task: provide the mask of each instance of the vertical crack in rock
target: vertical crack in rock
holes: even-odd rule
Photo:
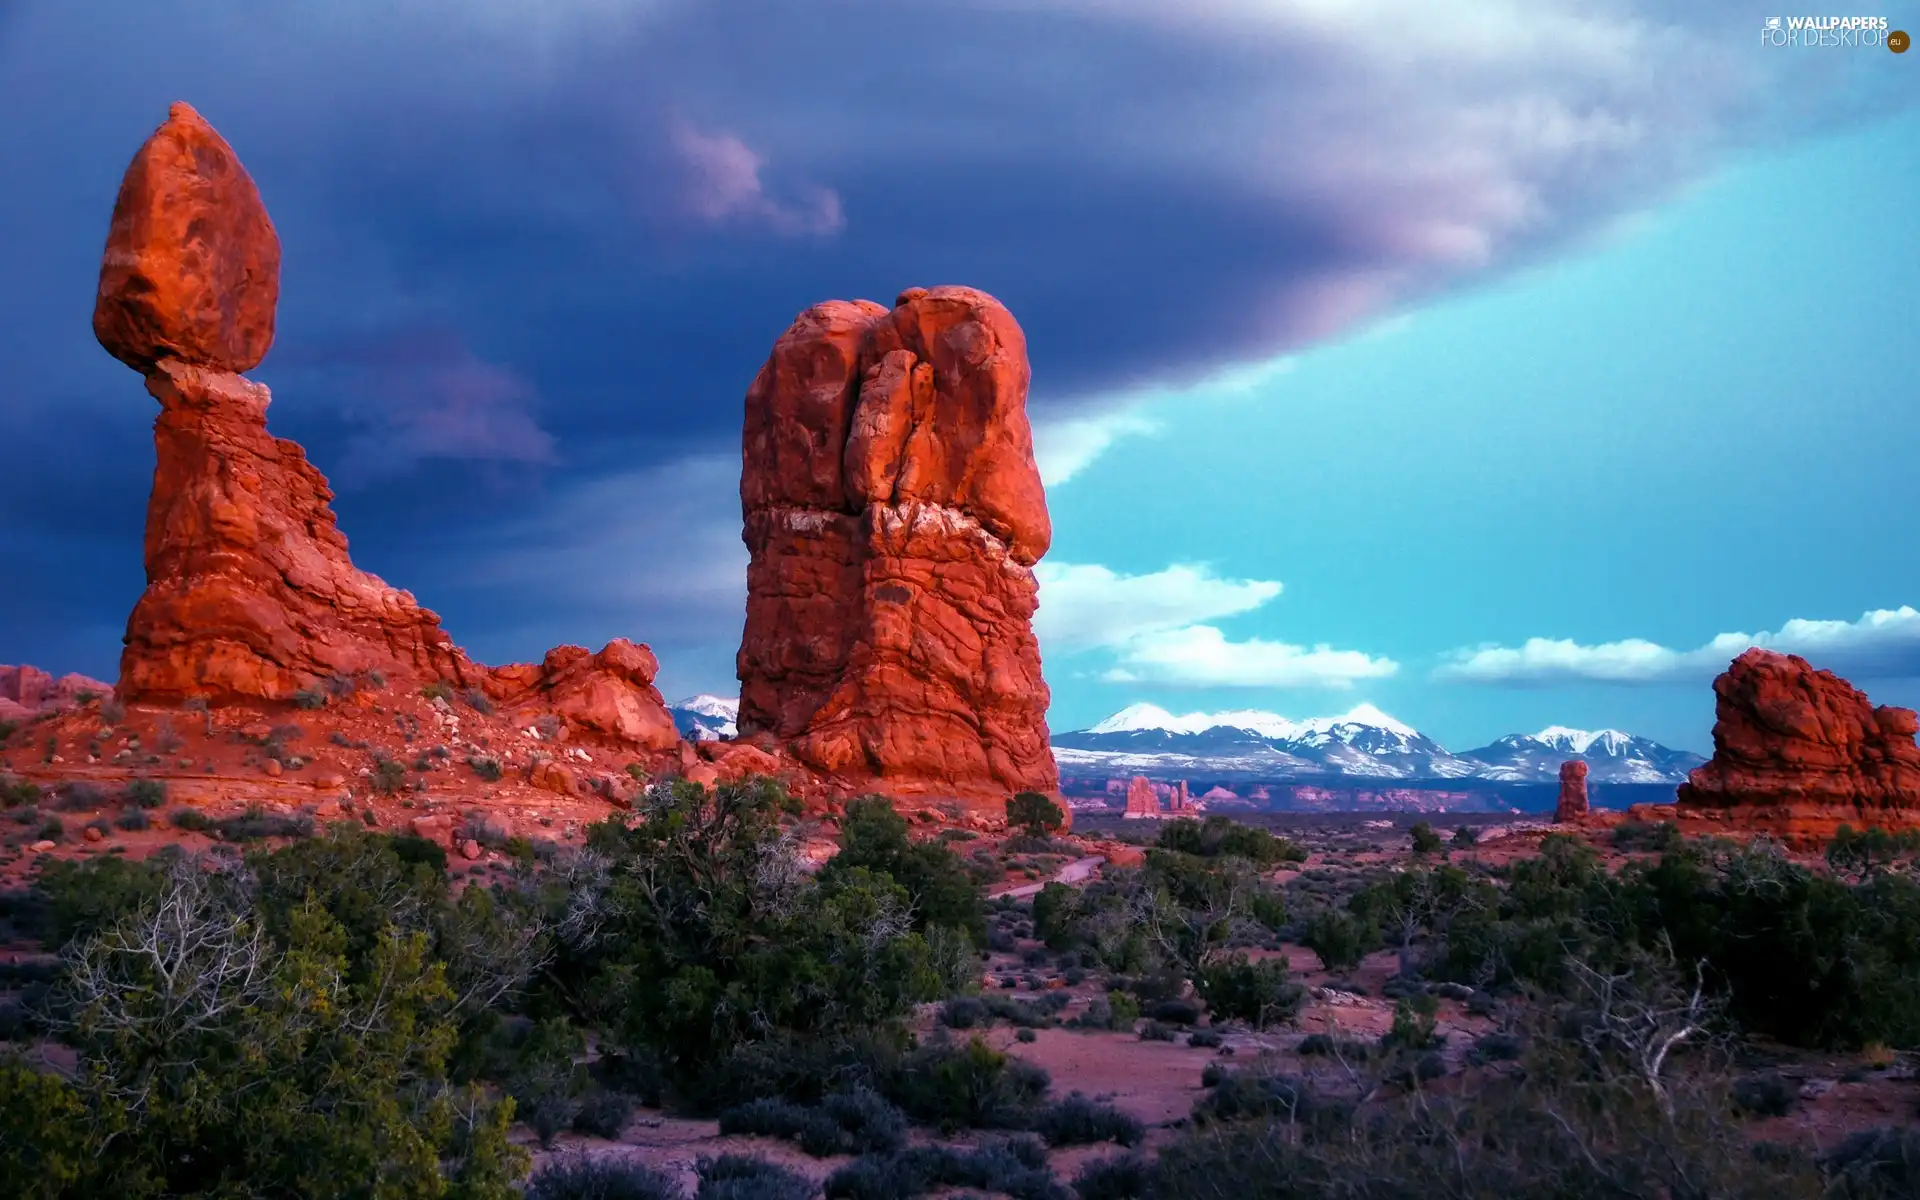
[[[873,782],[896,794],[991,798],[1021,790],[1056,791],[1058,782],[1044,719],[1049,697],[1031,624],[1039,593],[1032,567],[1048,549],[1051,533],[1025,409],[1029,372],[1023,333],[1004,306],[975,288],[909,289],[891,311],[871,302],[830,301],[810,308],[782,335],[747,394],[741,496],[750,559],[746,624],[739,658],[741,736],[771,735],[804,764],[849,786]]]

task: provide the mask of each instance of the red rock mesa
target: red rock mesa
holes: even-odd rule
[[[1058,788],[1044,717],[1049,698],[1030,622],[1038,604],[1033,566],[1048,548],[1051,532],[1025,410],[1029,371],[1023,334],[1010,313],[989,295],[969,288],[908,289],[890,310],[871,302],[826,302],[805,311],[781,337],[747,393],[741,491],[749,558],[747,619],[738,660],[741,738],[766,735],[845,790],[871,785],[894,794],[981,798]]]
[[[1575,759],[1563,763],[1559,770],[1559,792],[1554,818],[1556,822],[1575,822],[1589,814],[1589,801],[1587,787],[1589,764],[1583,760]]]
[[[1873,705],[1865,695],[1831,672],[1815,669],[1803,658],[1755,648],[1741,654],[1713,684],[1717,699],[1713,758],[1692,772],[1677,796],[1681,816],[1720,814],[1802,843],[1828,840],[1840,823],[1900,829],[1920,824],[1920,746],[1915,746],[1916,714],[1910,709]]]
[[[148,587],[129,618],[118,691],[127,702],[177,703],[196,696],[213,703],[286,700],[333,677],[377,673],[405,688],[446,681],[512,704],[539,704],[581,725],[651,749],[668,750],[678,739],[653,680],[658,665],[648,648],[617,640],[596,655],[580,647],[559,647],[542,662],[490,670],[470,661],[414,596],[354,567],[331,508],[331,488],[296,443],[272,436],[265,425],[270,393],[237,373],[259,364],[272,343],[278,288],[279,242],[254,184],[228,144],[189,105],[175,104],[167,121],[137,152],[120,188],[103,260],[94,320],[95,333],[108,352],[143,373],[162,410],[154,426],[157,460],[144,537]]]

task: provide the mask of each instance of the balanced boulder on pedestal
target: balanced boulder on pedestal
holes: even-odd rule
[[[585,727],[654,751],[672,748],[678,736],[652,679],[658,666],[647,648],[618,640],[597,655],[573,646],[549,653],[546,663],[490,670],[471,661],[413,596],[354,566],[330,505],[332,490],[298,445],[267,431],[268,389],[236,373],[257,366],[272,345],[280,248],[257,189],[228,144],[190,106],[179,104],[135,156],[120,187],[102,265],[94,319],[95,335],[112,355],[143,373],[162,410],[154,426],[157,461],[144,536],[147,588],[129,618],[118,689],[123,701],[155,703],[285,701],[334,677],[377,674],[404,688],[445,682],[479,690],[494,700],[548,708]]]

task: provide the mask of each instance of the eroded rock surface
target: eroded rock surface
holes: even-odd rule
[[[996,795],[1058,789],[1044,718],[1049,698],[1031,625],[1038,598],[1032,567],[1047,550],[1051,534],[1025,410],[1029,376],[1024,337],[1008,310],[982,291],[945,287],[905,291],[891,311],[871,302],[828,302],[805,311],[778,341],[747,395],[741,492],[750,560],[746,625],[739,657],[741,738],[769,733],[803,765],[854,788],[870,782],[896,794]]]
[[[1775,827],[1794,840],[1826,839],[1841,822],[1894,828],[1920,824],[1920,746],[1915,746],[1916,714],[1912,709],[1873,705],[1866,695],[1832,672],[1816,669],[1801,657],[1755,648],[1743,653],[1713,684],[1717,699],[1713,758],[1692,772],[1678,792],[1679,812],[1720,810],[1761,827]]]
[[[654,682],[659,665],[648,648],[618,639],[596,654],[580,647],[558,647],[541,663],[489,669],[470,660],[415,597],[354,566],[330,505],[332,490],[298,445],[268,432],[269,390],[235,373],[257,363],[272,339],[279,247],[258,195],[230,147],[189,107],[176,104],[168,122],[141,148],[123,182],[102,266],[95,332],[109,352],[142,372],[162,410],[155,424],[156,466],[144,540],[148,586],[129,619],[118,690],[125,701],[150,703],[288,701],[298,693],[376,676],[407,689],[446,683],[506,705],[536,707],[571,724],[648,750],[670,750],[679,738]]]
[[[1588,815],[1590,809],[1587,787],[1589,765],[1585,760],[1574,759],[1563,763],[1559,769],[1559,791],[1555,813],[1555,822],[1575,822]]]
[[[166,359],[219,371],[244,372],[258,365],[273,342],[281,247],[256,186],[227,142],[188,105],[175,103],[166,122],[140,147],[125,174],[114,208],[101,270],[93,326],[100,343],[125,364],[146,373]]]

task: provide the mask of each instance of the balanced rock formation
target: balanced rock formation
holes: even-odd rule
[[[0,665],[0,721],[23,721],[47,711],[55,711],[74,707],[86,696],[105,697],[113,692],[112,686],[79,674],[69,674],[56,679],[48,673],[28,665]]]
[[[902,292],[891,311],[873,302],[827,302],[806,310],[780,338],[747,394],[741,491],[749,559],[747,620],[738,659],[741,738],[764,735],[845,790],[876,785],[893,794],[991,798],[1025,790],[1054,793],[1059,785],[1044,718],[1049,698],[1031,625],[1038,600],[1033,566],[1049,547],[1051,533],[1025,409],[1029,372],[1023,334],[1011,314],[992,297],[967,287]]]
[[[1128,783],[1124,816],[1130,819],[1157,818],[1163,815],[1158,795],[1151,781],[1142,776],[1135,776]]]
[[[147,389],[162,406],[155,428],[157,460],[144,540],[148,587],[129,618],[118,688],[122,700],[147,703],[285,701],[337,677],[381,676],[403,688],[446,682],[507,703],[539,705],[590,729],[653,749],[668,750],[679,740],[653,679],[658,666],[648,648],[617,640],[596,655],[580,647],[561,647],[540,663],[490,670],[470,661],[416,598],[355,567],[330,505],[332,490],[298,445],[267,431],[268,389],[234,372],[256,366],[271,345],[278,288],[279,245],[256,188],[227,143],[188,106],[176,103],[167,121],[138,151],[122,183],[103,260],[94,321],[95,334],[110,354],[147,374]]]
[[[165,359],[225,372],[245,372],[260,364],[273,340],[281,247],[257,189],[229,144],[188,105],[175,103],[166,122],[140,149],[126,171],[113,212],[93,321],[96,336],[113,355],[137,370],[149,372]]]
[[[1920,726],[1912,709],[1872,705],[1867,696],[1830,671],[1817,670],[1801,657],[1755,648],[1742,653],[1713,684],[1717,699],[1713,758],[1693,771],[1677,793],[1680,816],[1717,814],[1803,843],[1829,839],[1840,824],[1902,828],[1920,825],[1920,749],[1914,738]]]
[[[1582,759],[1574,759],[1563,763],[1559,770],[1559,791],[1554,818],[1556,822],[1576,822],[1589,814],[1589,801],[1587,787],[1589,764]]]

